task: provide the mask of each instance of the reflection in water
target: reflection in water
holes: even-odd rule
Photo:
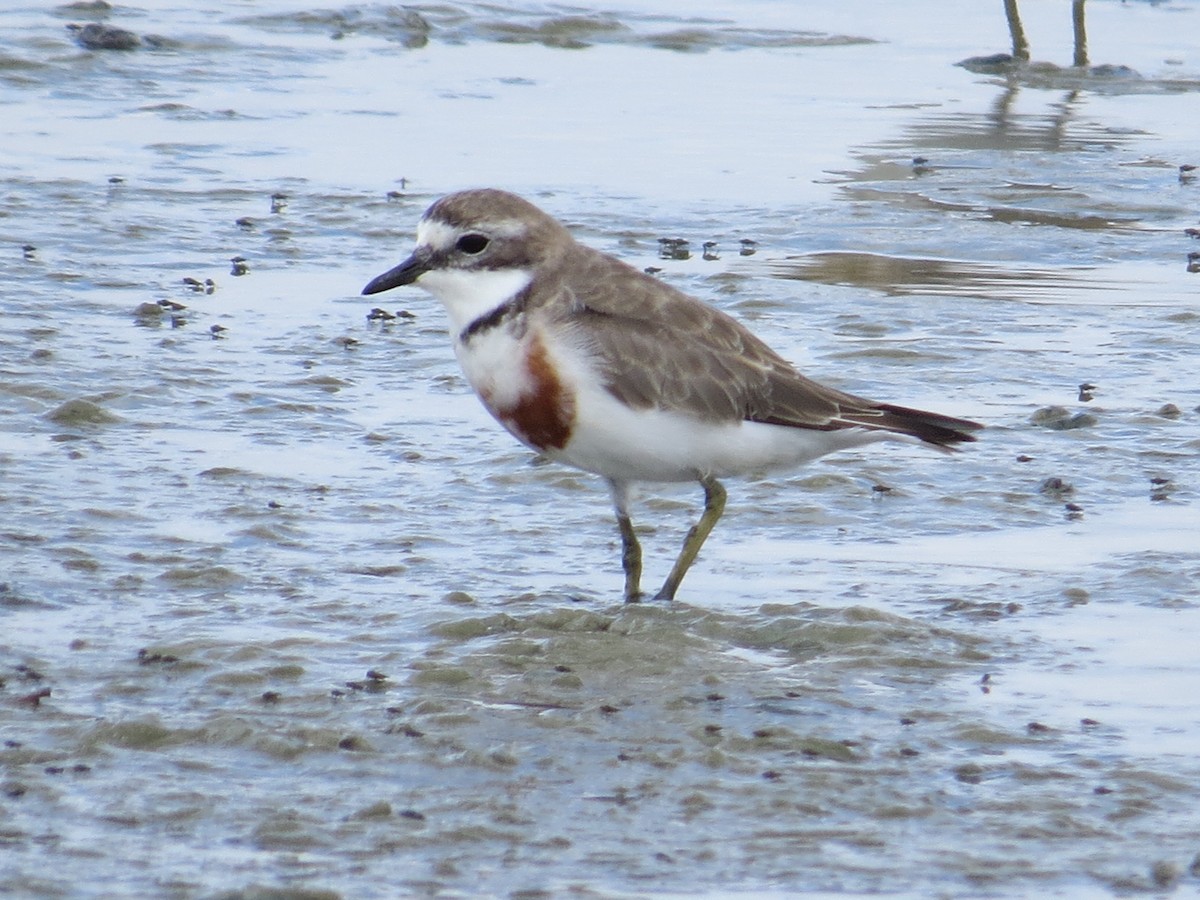
[[[1189,285],[1177,278],[1175,268],[1151,263],[1053,267],[839,251],[820,252],[760,262],[739,263],[739,270],[754,273],[765,271],[774,278],[867,288],[893,296],[920,295],[1018,301],[1034,305],[1172,307],[1193,302],[1194,295]]]
[[[639,46],[683,52],[703,52],[714,49],[803,48],[876,43],[872,37],[801,30],[741,26],[725,18],[685,17],[649,10],[621,15],[583,10],[564,12],[520,5],[467,4],[430,5],[419,8],[353,6],[346,9],[297,14],[292,11],[269,12],[243,17],[240,22],[273,31],[327,33],[339,39],[349,36],[378,35],[412,49],[424,48],[433,38],[443,43],[459,44],[480,41],[517,44],[537,44],[554,49],[581,50],[600,45]]]
[[[773,278],[870,289],[892,296],[937,296],[1019,301],[1026,304],[1082,307],[1155,307],[1170,308],[1194,302],[1192,287],[1177,277],[1175,268],[1152,263],[1051,267],[846,251],[820,252],[762,261],[738,262],[737,271],[752,274],[766,273]]]
[[[1152,202],[1145,187],[1159,180],[1158,168],[1184,172],[1178,161],[1146,158],[1105,165],[1102,156],[1141,143],[1146,135],[1137,128],[1116,128],[1098,110],[1096,97],[1116,92],[1157,94],[1200,90],[1200,81],[1143,78],[1122,67],[1062,68],[1048,64],[1029,64],[1005,55],[961,62],[967,69],[998,75],[996,96],[983,112],[936,107],[905,124],[897,136],[881,141],[857,153],[859,167],[835,173],[845,178],[843,193],[846,198],[863,203],[885,203],[899,214],[921,213],[960,225],[988,223],[1046,226],[1118,237],[1180,214],[1174,207],[1164,207],[1159,196]],[[955,243],[986,234],[956,228],[950,237]],[[1018,18],[1013,26],[1014,41],[1023,40]],[[1081,22],[1076,38],[1085,40]]]
[[[1060,296],[1065,289],[1078,288],[1078,277],[1090,270],[1058,270],[1046,268],[1015,267],[958,260],[901,257],[859,252],[824,252],[772,261],[767,266],[773,277],[870,288],[894,295],[917,294],[940,294],[988,299],[1013,298],[1032,301]],[[1089,289],[1094,290],[1099,286],[1092,284]]]

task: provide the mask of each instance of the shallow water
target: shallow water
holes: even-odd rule
[[[786,4],[633,3],[614,10],[485,6],[302,8],[276,2],[119,7],[108,23],[166,39],[130,52],[83,50],[66,29],[86,8],[3,10],[0,235],[0,891],[18,896],[787,896],[799,893],[982,896],[1194,893],[1200,881],[1197,491],[1200,392],[1193,382],[1200,274],[1187,271],[1200,184],[1178,169],[1195,158],[1196,3],[1091,3],[1087,10],[1092,61],[1130,66],[1138,75],[1071,71],[1070,10],[1051,3],[1023,9],[1037,65],[998,74],[953,65],[1009,47],[1000,3]],[[625,607],[608,496],[595,478],[535,461],[488,420],[455,368],[441,312],[419,291],[360,298],[361,285],[405,255],[419,212],[441,192],[486,183],[527,193],[585,238],[736,314],[809,373],[857,392],[986,421],[981,441],[952,459],[911,447],[864,448],[789,474],[731,485],[727,513],[673,606]],[[698,507],[697,489],[650,486],[637,506],[650,583],[662,576]],[[658,259],[659,237],[688,239],[689,260]],[[413,315],[382,326],[365,318],[376,302]]]

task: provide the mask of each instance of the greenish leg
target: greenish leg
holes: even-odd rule
[[[609,485],[613,498],[618,526],[622,541],[622,561],[625,578],[624,599],[626,603],[635,603],[641,600],[640,582],[642,570],[642,552],[628,512],[629,488],[626,484],[610,481]]]
[[[704,510],[697,524],[689,531],[679,555],[671,571],[659,592],[655,595],[654,600],[673,600],[676,592],[685,575],[696,558],[702,546],[723,512],[727,494],[722,485],[713,478],[707,476],[700,481],[705,491],[705,503]]]
[[[642,568],[642,557],[640,544],[634,532],[630,517],[619,512],[617,518],[623,546],[622,559],[625,576],[625,587],[624,598],[626,603],[633,603],[640,602],[640,580]]]

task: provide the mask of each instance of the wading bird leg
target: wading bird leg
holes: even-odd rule
[[[676,592],[686,573],[696,558],[702,546],[723,512],[726,500],[726,491],[720,483],[709,475],[699,480],[705,491],[705,503],[704,510],[697,524],[689,530],[681,551],[671,571],[659,592],[655,595],[654,600],[673,600]]]
[[[624,600],[628,603],[641,602],[640,582],[642,567],[642,554],[640,544],[636,536],[628,510],[629,498],[629,484],[609,481],[612,494],[618,526],[622,541],[622,562],[625,578]]]

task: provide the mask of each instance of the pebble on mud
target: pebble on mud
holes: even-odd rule
[[[175,655],[153,651],[148,648],[143,648],[138,651],[137,657],[139,665],[145,665],[160,664],[165,665],[179,662],[179,657]]]
[[[1038,492],[1056,499],[1060,499],[1074,494],[1075,490],[1074,485],[1057,476],[1044,479],[1038,488]]]
[[[954,776],[957,781],[967,784],[980,784],[983,779],[984,771],[982,767],[977,764],[971,763],[965,763],[955,768],[954,772]]]
[[[17,702],[21,704],[36,707],[40,706],[41,700],[51,696],[51,688],[42,688],[38,690],[18,698]]]
[[[202,293],[210,295],[215,292],[216,284],[212,278],[207,278],[202,282],[194,277],[184,277],[181,282],[190,290],[196,293]]]
[[[81,26],[72,22],[65,27],[73,34],[77,44],[89,50],[101,50],[132,51],[141,46],[142,41],[135,33],[118,27],[91,23]]]
[[[393,808],[389,802],[381,800],[353,812],[348,818],[349,821],[357,821],[377,819],[385,819],[393,816]]]
[[[1181,873],[1179,869],[1174,863],[1164,860],[1158,860],[1151,867],[1151,878],[1155,886],[1162,889],[1173,888],[1181,878]]]
[[[144,326],[161,324],[162,317],[165,311],[163,307],[157,303],[148,302],[144,302],[134,309],[134,318],[136,323]]]
[[[1169,419],[1177,419],[1181,417],[1182,413],[1178,406],[1172,403],[1165,403],[1154,413],[1158,416]]]
[[[46,419],[58,425],[76,426],[113,424],[122,421],[120,417],[104,409],[94,402],[83,399],[73,399],[64,402],[50,412],[45,415]]]
[[[1174,486],[1169,477],[1156,476],[1150,478],[1151,489],[1150,492],[1150,500],[1158,502],[1169,500]]]
[[[23,796],[27,792],[28,788],[19,782],[11,781],[5,781],[0,786],[0,793],[11,799],[17,799]]]
[[[1062,590],[1062,596],[1066,599],[1069,606],[1073,606],[1086,605],[1090,600],[1090,595],[1088,591],[1082,588],[1075,587]]]
[[[1042,408],[1034,412],[1030,418],[1030,423],[1036,426],[1044,427],[1054,430],[1071,430],[1081,428],[1091,427],[1097,424],[1098,419],[1095,415],[1080,412],[1073,415],[1066,408],[1059,406],[1051,406]]]
[[[685,239],[679,238],[659,238],[659,259],[682,261],[690,258],[689,242]]]

